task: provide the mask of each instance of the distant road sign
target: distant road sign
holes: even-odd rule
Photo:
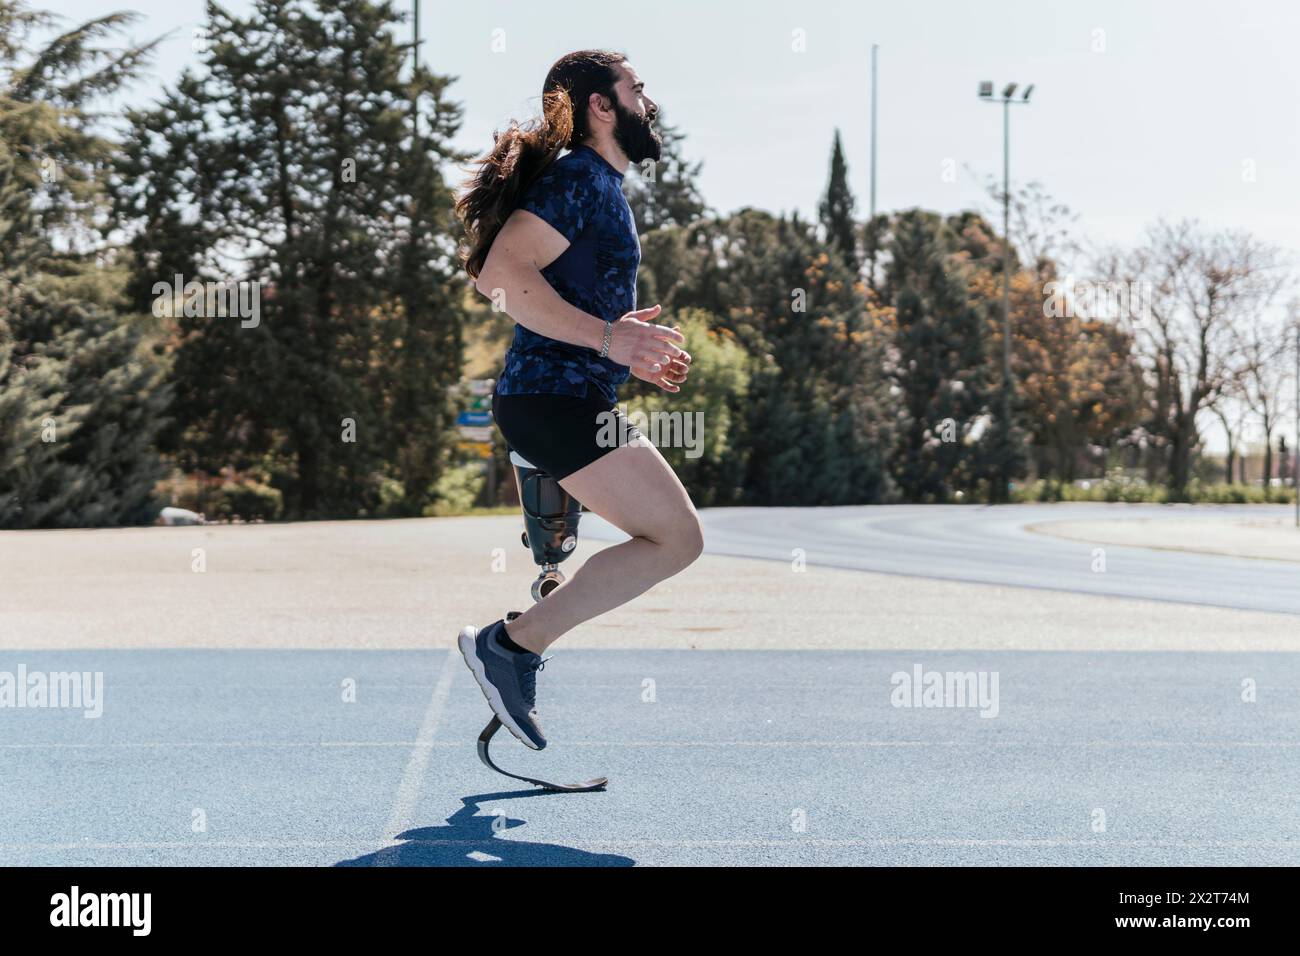
[[[490,412],[476,411],[463,411],[459,413],[457,420],[457,425],[464,426],[490,426],[492,423],[492,418]]]
[[[475,426],[461,426],[459,430],[462,439],[473,442],[491,442],[493,437],[491,427]]]
[[[458,444],[462,450],[473,453],[477,458],[488,459],[492,457],[492,444],[489,442],[476,442],[463,441]]]

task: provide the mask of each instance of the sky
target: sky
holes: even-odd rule
[[[975,207],[992,213],[984,182],[1002,172],[1002,109],[977,99],[979,80],[1036,85],[1030,104],[1011,109],[1012,184],[1035,181],[1081,216],[1076,229],[1095,244],[1135,245],[1145,225],[1161,217],[1198,219],[1207,226],[1243,229],[1280,246],[1300,264],[1300,59],[1292,50],[1300,30],[1300,4],[1290,0],[1242,0],[1234,4],[1196,0],[1000,0],[996,2],[835,0],[661,0],[653,4],[479,0],[453,3],[421,2],[422,63],[457,79],[450,92],[466,111],[456,146],[480,154],[491,144],[492,131],[536,114],[546,70],[564,52],[594,46],[626,52],[669,122],[683,133],[686,157],[704,162],[699,181],[706,202],[723,214],[748,205],[813,218],[827,180],[832,137],[840,129],[860,215],[866,215],[870,190],[870,60],[872,44],[879,45],[877,207],[881,211],[919,206],[947,213]],[[197,59],[190,40],[202,20],[203,0],[29,0],[66,16],[65,25],[118,9],[144,14],[124,35],[137,41],[172,33],[126,100],[145,104]],[[252,10],[252,0],[230,0],[222,5],[238,15]],[[398,0],[394,7],[408,12],[415,0]]]

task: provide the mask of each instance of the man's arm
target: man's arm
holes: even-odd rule
[[[477,290],[490,298],[502,295],[504,310],[517,322],[532,331],[550,338],[600,351],[603,343],[604,321],[568,303],[555,291],[541,274],[541,270],[560,256],[570,244],[564,235],[533,213],[518,208],[511,214],[496,236],[476,282]]]

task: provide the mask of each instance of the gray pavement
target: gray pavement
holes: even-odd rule
[[[873,506],[800,509],[711,509],[705,517],[708,553],[790,561],[798,549],[810,564],[920,577],[1293,614],[1300,613],[1300,569],[1293,562],[1167,551],[1059,538],[1033,532],[1030,525],[1073,521],[1078,535],[1085,536],[1088,519],[1156,519],[1185,513],[1159,505],[1107,505],[1072,503],[1043,506],[1025,505],[999,507],[960,505]],[[1287,506],[1195,506],[1199,515],[1233,518],[1250,509],[1256,515],[1274,517],[1291,512]],[[584,532],[614,541],[627,537],[596,516]]]

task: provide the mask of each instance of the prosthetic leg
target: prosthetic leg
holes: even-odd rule
[[[525,523],[522,544],[530,548],[541,572],[530,588],[534,602],[540,602],[565,580],[557,567],[575,551],[577,542],[577,528],[583,506],[562,488],[556,480],[512,450],[510,454]],[[549,790],[569,792],[602,791],[609,781],[601,776],[583,783],[556,784],[504,771],[490,759],[489,743],[502,724],[495,715],[478,737],[477,751],[482,762],[491,769],[506,776],[534,784]],[[511,611],[506,616],[507,622],[516,619],[523,612]]]
[[[583,506],[564,490],[555,479],[527,461],[514,450],[509,455],[514,472],[525,525],[522,541],[525,547],[531,548],[535,562],[541,567],[541,573],[532,586],[533,601],[540,601],[565,580],[557,566],[574,553],[577,543],[577,529]]]

